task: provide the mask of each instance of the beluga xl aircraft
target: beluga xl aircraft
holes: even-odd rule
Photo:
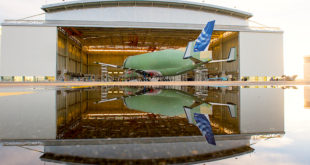
[[[124,69],[126,73],[137,73],[147,77],[176,76],[192,70],[206,63],[227,62],[235,61],[237,53],[237,49],[234,47],[231,48],[227,59],[215,60],[212,59],[212,51],[208,51],[208,49],[215,23],[215,20],[214,20],[207,23],[207,24],[198,37],[195,41],[191,41],[189,42],[185,51],[173,49],[170,49],[143,54],[127,57],[122,66],[97,62],[94,63],[104,66],[119,68]]]

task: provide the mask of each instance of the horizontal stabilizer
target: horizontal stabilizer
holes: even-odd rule
[[[208,63],[226,62],[232,62],[236,60],[237,58],[237,49],[234,47],[233,46],[230,50],[229,55],[227,59],[217,60],[213,60]]]
[[[237,117],[237,108],[235,104],[229,104],[215,103],[209,102],[209,104],[213,105],[211,106],[215,105],[222,106],[227,106],[229,110],[231,117]]]

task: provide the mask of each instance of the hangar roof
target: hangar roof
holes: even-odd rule
[[[100,7],[129,6],[146,6],[159,7],[180,8],[191,9],[198,10],[196,9],[211,11],[221,13],[226,15],[230,15],[240,17],[247,19],[253,16],[252,15],[251,13],[250,13],[235,9],[228,8],[210,4],[194,2],[190,1],[174,0],[78,0],[76,1],[70,1],[59,3],[44,5],[40,8],[43,10],[48,13],[49,12],[54,12],[66,10],[71,9],[85,8],[96,7]]]

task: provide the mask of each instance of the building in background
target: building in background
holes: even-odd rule
[[[306,56],[304,58],[304,80],[306,81],[310,81],[310,55]],[[306,109],[310,109],[310,87],[306,86],[304,88],[304,106]]]
[[[249,18],[253,17],[251,13],[219,6],[188,1],[164,0],[79,0],[50,4],[42,6],[45,16],[45,20],[8,20],[2,23],[2,43],[0,69],[0,75],[3,81],[28,81],[88,79],[103,80],[122,80],[124,71],[120,69],[104,68],[104,70],[98,65],[94,64],[95,60],[100,62],[121,65],[128,56],[167,49],[185,48],[188,42],[196,39],[207,22],[211,20],[217,20],[209,49],[213,51],[213,59],[226,59],[232,46],[237,48],[237,61],[207,64],[196,70],[170,79],[177,80],[204,80],[214,77],[225,77],[231,80],[267,80],[273,77],[279,77],[283,75],[283,32],[279,28],[259,27],[249,27]]]
[[[2,29],[0,25],[0,70],[1,70],[1,47],[2,43],[1,45],[2,38],[1,40],[2,36],[1,38],[2,34]],[[0,82],[1,80],[1,73],[0,75]],[[1,71],[0,71],[0,72],[1,72]]]
[[[310,55],[306,56],[304,58],[304,80],[309,81],[310,81]]]
[[[304,108],[306,109],[310,109],[310,87],[308,86],[304,86]]]

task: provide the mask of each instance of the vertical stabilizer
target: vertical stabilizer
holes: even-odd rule
[[[194,113],[194,118],[196,122],[196,125],[199,129],[203,135],[206,139],[209,144],[216,145],[215,139],[214,136],[212,129],[212,127],[210,123],[208,115],[201,114],[197,113]]]
[[[215,20],[208,22],[207,24],[200,34],[196,41],[194,48],[194,52],[206,51],[208,47],[211,40],[211,38],[213,31],[215,23]]]
[[[200,34],[198,38],[194,41],[190,41],[187,46],[186,50],[184,54],[183,59],[187,59],[189,58],[195,62],[196,63],[204,63],[209,61],[212,60],[212,53],[211,51],[207,51],[208,49],[209,44],[211,40],[212,33],[214,28],[215,20],[208,22],[207,24]]]

